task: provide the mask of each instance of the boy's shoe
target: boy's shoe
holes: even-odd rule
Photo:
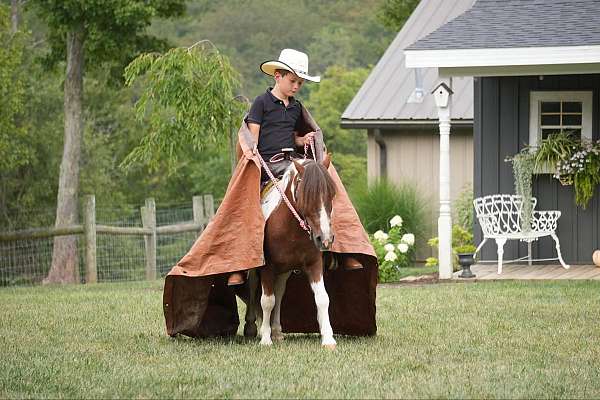
[[[230,286],[240,285],[244,283],[245,281],[244,274],[241,272],[234,272],[229,275],[227,283]]]
[[[354,258],[350,256],[345,256],[343,260],[343,265],[345,270],[358,270],[363,268],[363,266],[359,261]]]

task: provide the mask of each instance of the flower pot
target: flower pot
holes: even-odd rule
[[[472,278],[476,276],[470,269],[470,267],[474,262],[474,258],[472,253],[457,253],[458,258],[458,262],[462,268],[462,272],[458,276],[461,278]]]
[[[595,250],[593,253],[592,257],[594,264],[598,267],[600,267],[600,250]]]

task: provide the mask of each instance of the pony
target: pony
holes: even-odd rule
[[[265,226],[264,243],[265,265],[250,272],[248,280],[250,295],[246,314],[244,332],[245,336],[256,336],[256,314],[259,278],[261,287],[260,304],[262,310],[261,337],[260,345],[271,345],[274,340],[283,340],[283,335],[280,320],[281,303],[285,291],[287,279],[294,270],[302,270],[306,275],[312,290],[317,308],[317,319],[320,330],[322,346],[333,350],[336,345],[328,315],[329,299],[323,280],[323,261],[322,252],[330,249],[334,239],[331,223],[332,204],[336,191],[335,184],[327,170],[331,161],[328,154],[320,164],[310,159],[300,161],[294,160],[287,169],[280,183],[285,195],[299,218],[294,213],[275,189],[274,195],[280,197],[274,209],[262,212],[268,215]]]

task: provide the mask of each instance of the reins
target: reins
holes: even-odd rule
[[[293,215],[298,221],[300,227],[308,233],[309,237],[312,237],[311,229],[304,219],[301,218],[297,211],[296,211],[280,186],[278,181],[275,177],[262,157],[257,150],[256,154],[258,157],[262,166],[265,170],[271,181],[275,187],[276,187],[285,203]],[[316,156],[313,137],[309,137],[309,143],[305,142],[304,147],[304,159],[307,159],[307,152],[310,143],[311,150],[313,155],[316,159]]]

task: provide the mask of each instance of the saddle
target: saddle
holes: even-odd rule
[[[265,161],[269,169],[275,178],[279,180],[292,162],[292,159],[303,159],[304,155],[295,152],[294,149],[288,148],[284,148],[281,153],[274,154],[270,159]],[[262,167],[261,172],[261,195],[265,193],[271,186],[271,181],[266,171]]]

